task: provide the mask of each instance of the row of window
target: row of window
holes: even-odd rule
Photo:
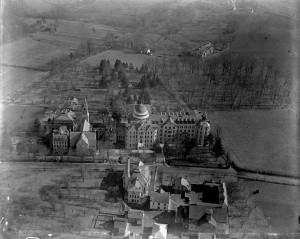
[[[132,198],[139,198],[139,196],[137,195],[131,195],[130,193],[129,197]]]
[[[162,204],[161,206],[159,202],[158,204],[157,202],[157,208],[160,209],[165,209],[166,210],[167,209],[167,205],[164,203],[160,203]],[[151,202],[151,205],[152,207],[156,205],[155,204],[154,202]]]
[[[53,141],[53,145],[67,145],[67,142],[55,141]]]
[[[132,199],[129,201],[134,202],[138,202],[140,200],[138,199]]]

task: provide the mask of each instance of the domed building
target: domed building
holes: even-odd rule
[[[145,120],[149,118],[149,113],[146,107],[142,104],[137,104],[136,106],[135,104],[133,115],[134,119],[139,120]]]
[[[125,138],[125,148],[130,149],[137,149],[141,148],[146,149],[150,149],[153,145],[157,138],[158,133],[158,129],[157,125],[153,124],[151,120],[149,119],[151,108],[147,109],[146,105],[140,104],[135,104],[133,110],[131,107],[131,112],[128,117],[128,124],[126,125]]]
[[[150,105],[137,104],[135,105],[128,105],[129,114],[126,120],[125,129],[125,149],[151,149],[153,145],[156,141],[163,143],[173,144],[187,136],[196,140],[198,144],[203,145],[205,137],[210,133],[210,121],[207,120],[206,113],[196,110],[191,110],[176,112],[170,112],[152,113]]]

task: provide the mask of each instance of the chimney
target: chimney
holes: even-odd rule
[[[185,192],[181,192],[181,199],[185,199]]]
[[[189,197],[185,197],[185,203],[189,203],[190,199]]]
[[[130,158],[128,158],[127,163],[127,177],[130,178]]]

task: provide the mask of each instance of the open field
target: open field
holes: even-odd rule
[[[288,174],[299,175],[300,170],[299,157],[300,128],[298,127],[299,115],[291,110],[285,109],[279,109],[277,110],[256,110],[242,111],[222,111],[208,112],[208,117],[211,121],[213,127],[219,125],[223,130],[223,141],[232,158],[239,166],[254,169],[278,172],[284,174]]]
[[[1,117],[0,120],[1,125],[1,129],[3,126],[8,131],[17,132],[15,131],[21,130],[25,130],[27,129],[29,124],[31,124],[34,120],[37,114],[39,114],[45,111],[44,107],[33,106],[29,105],[9,105],[3,109],[2,108],[0,113]]]
[[[59,57],[70,53],[72,49],[77,48],[80,43],[89,40],[92,42],[97,42],[100,44],[108,31],[112,32],[116,35],[117,30],[109,26],[98,24],[85,23],[81,22],[60,20],[58,30],[53,33],[37,32],[34,38],[22,38],[14,42],[3,45],[0,49],[2,53],[2,63],[20,66],[35,67],[42,67],[53,58]],[[95,27],[95,33],[92,32],[92,27]],[[32,19],[27,20],[32,22]],[[34,39],[40,39],[38,41]]]
[[[274,184],[251,181],[244,181],[244,184],[249,187],[251,191],[260,190],[260,193],[254,196],[254,199],[257,204],[262,210],[267,218],[272,228],[271,231],[278,233],[296,233],[299,226],[298,222],[300,203],[299,199],[300,197],[300,192],[299,187],[293,186],[289,186]]]
[[[54,45],[40,41],[36,41],[31,38],[22,38],[17,41],[0,46],[2,54],[1,62],[9,65],[13,65],[30,67],[34,67],[38,68],[49,62],[51,59],[59,56],[62,54],[68,54],[68,49],[55,45]]]
[[[296,20],[277,15],[272,13],[264,14],[261,12],[249,14],[239,26],[235,34],[236,37],[231,45],[231,50],[240,54],[252,54],[255,56],[260,58],[265,57],[273,57],[278,60],[284,58],[285,66],[289,66],[298,54],[297,50],[300,46],[297,40],[300,36],[297,30],[299,24]]]
[[[24,85],[34,79],[40,76],[43,72],[27,69],[23,68],[19,68],[9,67],[2,66],[1,69],[2,71],[0,76],[1,80],[1,85],[0,90],[1,90],[0,94],[0,98],[4,98],[12,92],[16,91],[17,90]]]
[[[103,52],[87,58],[81,62],[85,62],[93,66],[98,66],[101,60],[104,59],[109,60],[112,66],[113,66],[116,60],[118,59],[126,63],[132,63],[135,68],[137,67],[140,68],[143,63],[145,63],[146,60],[151,59],[155,59],[155,56],[150,56],[143,54],[136,53],[131,51],[124,51],[112,50],[108,50]]]
[[[8,222],[9,231],[1,230],[2,235],[9,233],[11,238],[24,238],[27,236],[37,236],[41,237],[50,233],[57,238],[77,238],[76,235],[81,235],[80,239],[92,233],[97,236],[107,236],[107,230],[94,228],[97,222],[97,216],[102,207],[112,213],[121,206],[117,203],[109,203],[104,201],[106,190],[100,190],[102,179],[106,176],[107,172],[101,172],[94,166],[81,166],[77,164],[65,166],[57,164],[44,164],[26,164],[26,168],[21,164],[1,164],[1,191],[0,210],[4,220]]]

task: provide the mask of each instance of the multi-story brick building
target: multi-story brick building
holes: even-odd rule
[[[139,104],[134,107],[134,112],[128,116],[128,123],[126,124],[125,133],[125,145],[126,149],[131,149],[144,148],[148,149],[152,147],[157,138],[158,131],[158,127],[157,125],[152,123],[152,122],[149,118],[149,114],[147,109],[144,105],[140,104]]]
[[[63,155],[67,153],[68,153],[69,143],[69,131],[68,131],[66,126],[61,126],[58,131],[54,131],[53,136],[52,144],[53,146],[53,152],[54,154]]]
[[[141,104],[136,104],[133,109],[129,107],[129,114],[127,120],[125,131],[125,145],[126,149],[135,149],[139,148],[150,149],[156,141],[163,143],[172,144],[183,139],[185,137],[194,138],[198,144],[203,145],[205,137],[209,134],[210,128],[210,122],[206,119],[206,115],[200,111],[194,110],[164,113],[151,113],[151,108]]]

